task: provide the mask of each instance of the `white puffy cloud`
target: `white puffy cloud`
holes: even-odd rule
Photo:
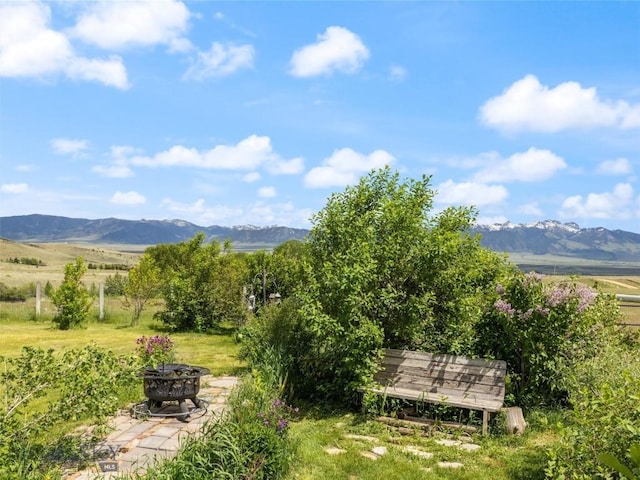
[[[51,19],[51,12],[48,5],[36,2],[0,3],[0,17],[3,21],[0,31],[0,76],[11,77],[34,77],[38,78],[58,74],[63,74],[72,79],[94,81],[116,88],[125,89],[129,87],[125,68],[120,57],[112,56],[107,59],[91,59],[76,55],[67,37],[62,33],[52,30],[49,26]]]
[[[537,202],[533,202],[531,203],[525,204],[519,207],[518,210],[521,213],[532,216],[539,217],[543,216],[543,212],[539,207]]]
[[[242,181],[248,183],[252,183],[260,180],[262,178],[261,177],[260,173],[256,172],[251,172],[249,173],[248,173],[242,177]]]
[[[640,127],[640,104],[631,105],[624,101],[607,101],[599,98],[595,87],[584,88],[577,82],[569,81],[552,88],[541,84],[535,76],[528,75],[509,86],[501,95],[488,100],[480,109],[480,117],[483,123],[504,131],[521,131],[554,132],[572,128],[606,127],[625,128]]]
[[[599,164],[595,172],[602,175],[624,175],[632,173],[632,168],[631,164],[628,159],[624,158],[616,158],[618,159],[608,160],[603,162]]]
[[[476,173],[473,180],[480,183],[505,182],[519,181],[522,182],[533,182],[545,180],[551,177],[559,170],[566,168],[567,165],[563,159],[548,150],[544,150],[531,148],[525,152],[514,154],[505,159],[488,156],[488,164],[482,169]]]
[[[279,159],[279,158],[267,163],[266,168],[270,173],[277,175],[293,175],[301,173],[304,171],[304,161],[301,157],[297,157],[289,160]]]
[[[186,51],[192,48],[191,44],[184,35],[188,28],[190,13],[185,4],[179,1],[169,0],[162,1],[123,1],[93,2],[84,4],[85,11],[79,16],[76,26],[70,30],[71,35],[87,43],[96,45],[104,49],[115,50],[141,46],[167,45],[170,51]]]
[[[333,152],[332,156],[324,160],[321,166],[312,168],[306,175],[304,179],[305,185],[312,188],[321,187],[343,186],[355,183],[361,175],[368,172],[373,169],[382,168],[395,162],[395,158],[390,154],[383,150],[377,150],[367,155],[355,151],[349,148],[343,148]]]
[[[4,184],[0,185],[0,192],[5,193],[14,194],[18,194],[27,193],[29,190],[28,184],[24,183],[20,183],[18,184]]]
[[[308,209],[296,209],[291,202],[268,204],[263,200],[250,204],[236,206],[226,205],[219,205],[207,206],[204,199],[199,199],[191,204],[174,201],[170,198],[165,198],[161,203],[162,207],[167,209],[174,216],[178,216],[200,225],[230,225],[264,224],[293,226],[302,225],[308,225],[312,212]]]
[[[135,166],[156,167],[190,167],[210,169],[235,170],[248,170],[252,171],[259,167],[267,165],[288,165],[290,161],[282,160],[273,150],[270,138],[266,136],[251,135],[234,145],[218,145],[211,149],[203,151],[179,145],[174,146],[167,150],[151,156],[133,156],[127,159],[127,163]]]
[[[78,156],[88,148],[89,144],[88,140],[83,140],[60,138],[55,139],[51,140],[50,144],[55,154],[62,155],[67,155]]]
[[[438,203],[450,205],[466,205],[481,206],[497,204],[505,200],[508,196],[508,191],[503,185],[489,185],[473,182],[463,182],[457,183],[452,180],[448,180],[436,186],[437,195],[435,199]]]
[[[91,168],[93,172],[105,177],[114,178],[126,178],[131,177],[135,175],[134,173],[128,166],[120,164],[106,165],[97,165]]]
[[[338,71],[345,73],[354,73],[360,69],[365,61],[369,58],[369,50],[357,35],[342,26],[329,26],[324,33],[317,36],[317,42],[303,47],[295,51],[292,56],[290,72],[293,76],[302,77],[309,77],[328,74]]]
[[[258,191],[258,196],[262,198],[273,198],[277,196],[277,193],[275,188],[271,186],[266,186],[268,187],[261,187]]]
[[[633,204],[633,189],[631,185],[627,183],[619,183],[614,188],[612,192],[596,193],[589,193],[585,198],[581,195],[571,196],[564,200],[559,214],[565,218],[601,218],[605,219],[616,218],[628,218],[632,216]]]
[[[124,192],[116,191],[109,201],[112,203],[122,205],[140,205],[146,203],[146,198],[142,195],[134,191]]]
[[[197,59],[182,77],[186,80],[196,80],[200,81],[212,77],[224,76],[229,75],[243,68],[252,68],[255,55],[255,51],[253,45],[236,45],[230,44],[224,45],[215,41],[208,52],[197,52]]]

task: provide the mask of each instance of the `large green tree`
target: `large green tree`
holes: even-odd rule
[[[293,337],[305,340],[291,354],[295,370],[304,384],[299,386],[327,395],[341,396],[367,381],[375,369],[382,347],[406,348],[447,353],[470,354],[474,352],[476,337],[473,331],[486,306],[486,292],[495,289],[495,280],[504,274],[507,265],[503,258],[481,247],[478,238],[470,232],[476,216],[475,208],[453,207],[433,214],[435,193],[427,176],[417,179],[403,179],[389,167],[369,173],[357,184],[331,196],[323,209],[313,217],[308,242],[308,260],[305,281],[296,295],[300,320],[294,323],[302,331]]]

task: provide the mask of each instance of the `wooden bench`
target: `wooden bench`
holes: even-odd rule
[[[419,402],[424,402],[482,411],[483,415],[482,433],[486,435],[490,413],[499,412],[504,403],[505,387],[506,362],[501,360],[472,359],[461,356],[434,354],[405,350],[387,349],[379,371],[375,376],[376,386],[369,390],[384,396]]]

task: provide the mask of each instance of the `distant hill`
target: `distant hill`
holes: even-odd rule
[[[0,237],[19,242],[63,242],[109,244],[153,245],[164,243],[174,243],[186,240],[201,232],[205,234],[207,241],[216,240],[222,241],[229,240],[233,242],[276,245],[291,239],[303,239],[309,230],[276,226],[264,227],[245,226],[229,227],[215,226],[203,227],[181,220],[125,220],[113,218],[92,220],[34,214],[22,216],[0,217]]]
[[[274,246],[292,239],[304,239],[309,230],[275,226],[266,227],[244,226],[227,227],[219,226],[202,227],[182,220],[124,220],[113,218],[92,220],[33,214],[22,216],[0,217],[0,237],[19,242],[32,242],[36,243],[57,242],[108,244],[151,245],[184,241],[192,237],[198,232],[204,232],[208,240],[230,240],[235,243]],[[604,228],[580,228],[576,223],[562,223],[552,220],[527,224],[513,224],[477,225],[473,231],[482,235],[481,243],[491,250],[516,254],[529,254],[601,261],[624,262],[640,262],[640,234],[618,230],[611,231]]]

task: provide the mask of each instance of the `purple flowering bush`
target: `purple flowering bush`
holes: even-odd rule
[[[506,282],[497,285],[495,299],[479,328],[480,354],[506,360],[508,364],[508,401],[523,406],[562,402],[566,400],[566,392],[562,380],[565,371],[575,362],[594,355],[598,347],[614,328],[619,316],[619,310],[615,299],[603,295],[583,284],[575,282],[545,283],[540,275],[534,273],[526,274],[515,272]]]
[[[156,335],[151,337],[141,336],[136,341],[136,352],[141,362],[142,366],[156,367],[161,364],[170,363],[174,360],[175,352],[174,353],[175,343],[167,336]]]

